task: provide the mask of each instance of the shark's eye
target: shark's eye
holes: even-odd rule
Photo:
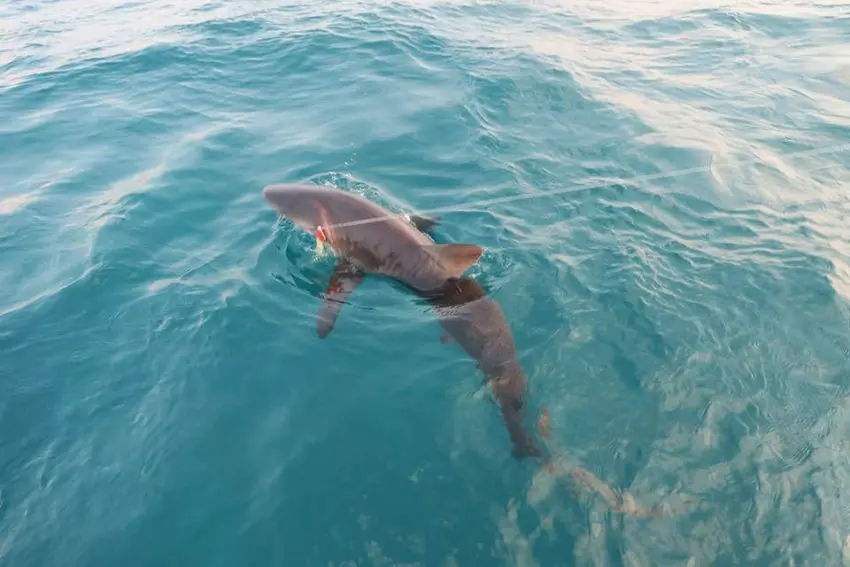
[[[512,405],[514,410],[519,411],[522,409],[524,402],[522,398],[518,397],[513,400]]]

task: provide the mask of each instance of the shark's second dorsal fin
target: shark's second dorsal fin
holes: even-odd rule
[[[459,277],[470,267],[475,264],[483,253],[483,249],[479,246],[471,244],[458,244],[440,244],[430,245],[423,247],[454,277]]]

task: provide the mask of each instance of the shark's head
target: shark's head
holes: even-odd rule
[[[329,222],[327,208],[322,203],[327,200],[327,189],[315,185],[301,184],[276,184],[263,187],[263,199],[283,217],[288,219],[304,230],[310,231]]]

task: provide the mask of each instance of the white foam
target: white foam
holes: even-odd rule
[[[0,199],[0,215],[10,215],[37,200],[36,194],[31,193],[29,194],[25,194],[9,197],[4,199]]]

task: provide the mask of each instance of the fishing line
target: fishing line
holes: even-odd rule
[[[590,181],[578,183],[564,188],[543,193],[521,194],[485,199],[419,211],[419,213],[432,215],[438,213],[457,212],[469,207],[482,207],[519,201],[560,195],[579,190],[594,189],[607,187],[617,184],[659,180],[712,171],[714,164],[713,160],[707,165],[664,172],[643,175],[609,181]],[[850,150],[850,143],[846,143],[817,149],[792,152],[776,156],[782,158],[793,158],[819,155],[847,150]],[[392,215],[388,215],[339,223],[324,226],[325,229],[347,227],[374,223],[396,218],[409,220],[410,216],[406,212]],[[738,160],[732,159],[728,163],[734,167],[761,163],[759,159],[746,159]]]

